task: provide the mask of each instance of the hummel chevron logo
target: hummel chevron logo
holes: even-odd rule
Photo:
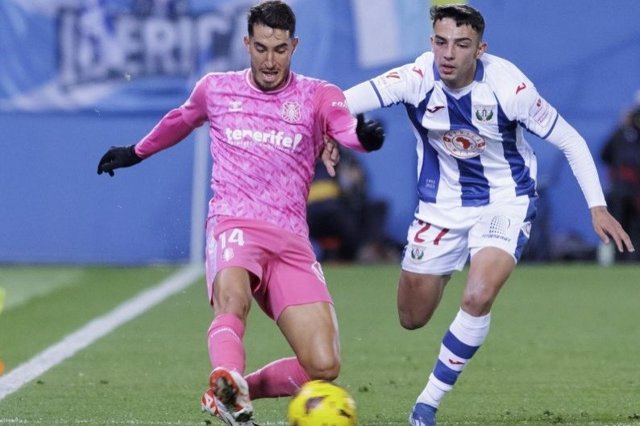
[[[435,106],[431,108],[427,108],[427,111],[432,114],[446,107],[443,106]]]

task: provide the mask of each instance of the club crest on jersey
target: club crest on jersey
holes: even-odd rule
[[[443,135],[442,140],[445,147],[453,157],[464,159],[476,157],[484,151],[486,147],[486,142],[483,137],[473,132],[466,129],[460,129],[458,130],[452,130],[448,131]]]
[[[477,120],[483,122],[487,122],[491,120],[493,118],[494,114],[494,107],[490,106],[475,106],[475,116]]]
[[[300,121],[301,117],[301,108],[299,103],[290,101],[287,101],[282,104],[281,112],[281,116],[284,121],[290,123],[296,123]]]
[[[231,112],[237,112],[242,111],[242,102],[238,100],[233,100],[229,102],[228,111]]]

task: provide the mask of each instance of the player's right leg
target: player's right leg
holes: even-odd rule
[[[244,336],[246,319],[252,302],[252,284],[258,280],[261,257],[264,252],[259,243],[260,237],[252,234],[251,229],[245,229],[246,222],[234,220],[223,220],[216,222],[212,217],[207,225],[206,274],[208,286],[209,301],[213,306],[215,314],[207,335],[210,362],[213,369],[209,379],[209,388],[202,398],[202,409],[219,417],[228,424],[250,425],[253,411],[247,384],[244,378],[245,362]]]
[[[402,327],[411,330],[423,327],[430,319],[438,306],[444,292],[445,285],[450,280],[450,275],[443,276],[423,274],[402,270],[400,275],[397,292],[397,305],[399,320]]]
[[[465,265],[469,251],[467,245],[466,229],[451,229],[442,227],[416,219],[408,230],[407,244],[402,261],[402,270],[398,286],[398,312],[401,325],[410,330],[422,327],[429,321],[440,302],[446,285],[454,271],[461,270]],[[438,403],[432,399],[424,400],[422,395],[427,391],[423,391],[417,400],[409,417],[409,424],[413,426],[435,426]]]
[[[255,425],[252,421],[253,413],[253,408],[249,396],[248,385],[244,378],[235,370],[228,370],[223,367],[217,367],[210,373],[210,387],[203,396],[202,401],[202,410],[220,418],[225,423],[232,426],[246,426]]]
[[[213,303],[216,314],[208,333],[208,345],[210,358],[213,369],[209,378],[209,388],[205,393],[202,399],[202,410],[217,416],[229,425],[252,425],[253,406],[249,397],[249,391],[247,383],[243,376],[245,365],[245,356],[243,340],[245,328],[245,323],[251,302],[250,275],[246,270],[236,267],[230,267],[219,271],[214,282]]]
[[[407,242],[401,263],[402,269],[398,285],[397,299],[399,319],[402,326],[410,330],[422,327],[429,321],[440,301],[446,284],[449,280],[452,273],[462,269],[466,262],[468,254],[466,235],[466,230],[453,230],[415,219],[407,231]]]

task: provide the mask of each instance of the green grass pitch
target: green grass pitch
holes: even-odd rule
[[[439,413],[439,425],[640,425],[640,266],[630,265],[603,268],[590,264],[519,265],[493,308],[491,334],[467,367],[453,391],[444,400]],[[205,336],[212,317],[202,279],[102,338],[0,401],[0,425],[216,425],[218,421],[199,412],[199,400],[210,372]],[[399,269],[398,265],[335,266],[325,266],[325,274],[335,300],[341,332],[343,370],[338,382],[353,395],[358,405],[359,425],[407,425],[407,416],[435,361],[442,336],[456,312],[466,273],[454,274],[438,312],[427,326],[417,331],[404,331],[397,322],[395,293]],[[0,315],[0,356],[8,372],[77,329],[175,272],[177,267],[123,268],[92,267],[0,266],[0,286],[6,290],[5,308]],[[245,338],[248,371],[291,353],[276,327],[253,305]],[[288,398],[255,401],[256,419],[261,425],[285,425]]]

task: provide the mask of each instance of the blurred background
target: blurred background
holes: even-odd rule
[[[2,0],[0,8],[0,263],[145,264],[163,262],[178,263],[201,258],[205,209],[209,194],[209,160],[205,132],[196,132],[180,144],[131,169],[119,170],[114,178],[96,175],[97,161],[109,146],[137,143],[168,110],[183,103],[198,77],[207,72],[243,68],[249,64],[241,42],[246,30],[245,12],[253,0]],[[600,171],[600,179],[608,192],[610,184],[608,171],[599,155],[606,141],[639,99],[636,94],[640,86],[640,3],[636,0],[533,2],[525,0],[468,0],[485,15],[488,52],[510,59],[531,78],[542,95],[586,138]],[[292,68],[302,74],[329,80],[343,89],[412,60],[429,47],[430,25],[427,0],[290,0],[297,15],[300,42]],[[568,165],[560,151],[531,135],[530,142],[539,157],[539,185],[542,203],[526,259],[533,261],[595,259],[597,245],[586,203]],[[366,174],[369,197],[386,202],[384,234],[393,241],[403,241],[416,204],[416,143],[400,105],[371,114],[386,124],[387,142],[379,153],[358,156]]]

